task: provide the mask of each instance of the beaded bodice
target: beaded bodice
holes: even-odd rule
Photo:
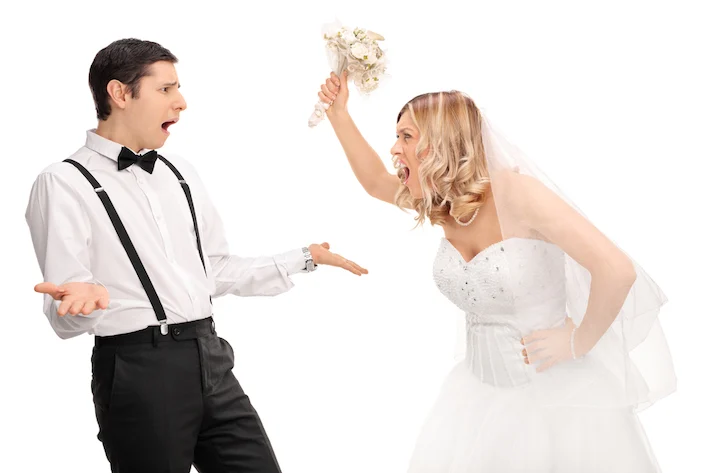
[[[533,367],[523,364],[521,338],[534,330],[547,329],[562,324],[566,315],[565,270],[565,253],[558,247],[542,240],[521,238],[511,238],[487,247],[467,263],[447,239],[443,239],[434,262],[434,279],[440,291],[466,313],[466,360],[476,376],[484,382],[498,386],[517,386],[529,381]]]

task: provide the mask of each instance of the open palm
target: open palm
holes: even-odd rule
[[[53,299],[62,301],[57,311],[58,316],[63,316],[67,314],[76,315],[81,314],[88,315],[97,309],[107,309],[109,302],[109,295],[107,290],[104,286],[97,284],[81,282],[75,282],[63,284],[58,286],[50,282],[44,282],[35,286],[34,290],[37,292],[50,295]]]
[[[368,271],[352,261],[349,260],[340,255],[330,251],[330,245],[326,242],[319,244],[313,244],[309,246],[309,249],[315,264],[320,265],[320,264],[338,267],[345,269],[356,275],[368,274]]]

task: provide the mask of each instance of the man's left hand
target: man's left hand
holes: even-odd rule
[[[358,276],[364,274],[368,274],[368,270],[349,260],[340,255],[330,251],[330,246],[327,242],[320,244],[313,244],[309,246],[309,250],[312,256],[314,264],[319,265],[328,265],[342,268],[349,271]]]

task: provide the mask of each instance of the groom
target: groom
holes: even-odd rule
[[[52,164],[36,178],[25,215],[45,282],[34,288],[44,295],[44,311],[57,335],[65,339],[85,333],[96,335],[92,356],[92,389],[99,434],[113,472],[139,473],[189,472],[193,464],[202,473],[233,472],[279,473],[279,466],[257,413],[232,373],[234,355],[229,343],[216,335],[211,298],[231,294],[242,296],[277,295],[292,288],[291,274],[313,271],[319,264],[337,266],[360,276],[368,271],[330,251],[326,242],[269,257],[246,258],[230,254],[220,217],[195,169],[186,160],[157,154],[186,107],[175,68],[176,56],[157,43],[133,39],[115,41],[97,53],[89,71],[89,82],[99,120],[97,129],[88,131],[85,145],[64,162]]]

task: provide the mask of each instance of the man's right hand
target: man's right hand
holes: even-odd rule
[[[107,289],[101,285],[92,283],[76,282],[69,283],[58,286],[50,282],[44,282],[35,286],[34,290],[39,293],[50,295],[53,299],[62,301],[57,311],[58,316],[63,316],[67,314],[74,315],[82,314],[87,315],[97,309],[107,309],[109,302],[109,295]]]

